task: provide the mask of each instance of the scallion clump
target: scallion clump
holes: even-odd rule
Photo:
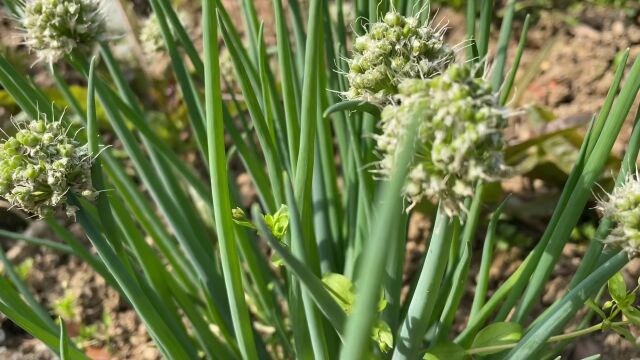
[[[389,103],[392,96],[397,94],[397,87],[402,80],[408,78],[428,78],[438,73],[454,60],[454,51],[444,41],[444,28],[437,29],[432,27],[430,23],[421,24],[417,17],[405,17],[396,12],[390,12],[385,15],[383,22],[373,23],[369,32],[355,39],[353,47],[353,57],[349,62],[349,70],[347,77],[351,88],[345,94],[348,99],[368,101],[383,104]]]
[[[104,37],[105,29],[103,18],[100,11],[100,4],[98,0],[27,0],[25,6],[22,22],[25,32],[25,42],[28,47],[35,51],[39,60],[44,60],[48,62],[56,62],[76,49],[83,51],[89,50],[100,38]]]
[[[400,84],[399,89],[401,104],[388,106],[383,110],[381,122],[382,132],[375,136],[378,150],[382,157],[378,169],[387,177],[393,168],[399,141],[404,137],[408,124],[418,116],[420,120],[417,150],[403,195],[413,204],[426,197],[440,200],[449,215],[457,215],[463,208],[463,202],[466,197],[473,195],[477,180],[496,180],[504,176],[506,167],[503,158],[504,139],[503,131],[506,126],[506,111],[498,105],[498,99],[486,79],[475,77],[473,66],[456,64],[451,66],[442,74],[430,79],[407,79]]]
[[[68,130],[59,120],[51,121],[39,119],[28,122],[15,124],[18,130],[15,135],[0,142],[0,197],[4,198],[13,206],[42,217],[50,215],[58,208],[63,208],[70,217],[75,213],[76,208],[66,203],[67,195],[71,193],[91,199],[95,198],[96,192],[91,183],[91,166],[92,158],[86,146],[69,136]]]
[[[599,207],[602,211],[604,216],[610,218],[614,223],[614,227],[605,241],[608,244],[622,248],[629,253],[630,256],[636,256],[640,254],[640,179],[637,173],[632,173],[627,176],[623,185],[615,187],[611,194],[605,199],[599,201]]]

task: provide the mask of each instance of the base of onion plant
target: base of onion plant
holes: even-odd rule
[[[618,272],[640,251],[638,200],[640,196],[635,164],[640,146],[640,126],[635,125],[613,191],[599,203],[604,218],[566,293],[541,314],[533,313],[553,269],[585,207],[640,88],[640,59],[636,59],[622,83],[630,51],[623,53],[608,94],[584,138],[579,155],[540,241],[516,271],[489,296],[489,275],[501,206],[492,214],[480,254],[472,252],[483,222],[484,194],[488,185],[512,175],[504,160],[508,107],[529,25],[527,16],[511,69],[505,69],[516,3],[510,0],[500,13],[492,1],[467,1],[466,53],[444,41],[444,29],[431,22],[429,4],[406,1],[352,2],[355,24],[345,24],[343,2],[310,0],[306,22],[298,0],[289,1],[287,14],[281,0],[273,0],[276,52],[269,52],[253,1],[242,1],[245,29],[243,38],[221,1],[202,0],[203,47],[195,45],[170,0],[150,0],[153,13],[142,34],[133,34],[149,42],[148,48],[169,58],[181,116],[187,116],[201,170],[193,167],[152,129],[153,112],[131,87],[109,41],[118,37],[104,32],[107,17],[99,0],[6,0],[6,8],[25,31],[25,42],[48,68],[65,104],[53,103],[44,91],[0,55],[0,83],[30,121],[16,123],[16,134],[5,128],[0,147],[0,195],[16,208],[43,218],[64,244],[0,230],[1,236],[75,255],[87,263],[133,307],[162,355],[168,359],[264,359],[317,358],[467,359],[487,355],[505,359],[547,358],[559,352],[568,342],[596,331],[612,330],[630,339],[629,327],[640,324],[639,310],[634,305],[637,289],[628,290]],[[0,313],[39,339],[63,359],[88,359],[81,348],[68,338],[63,319],[55,323],[0,250],[4,273],[0,278]],[[401,297],[407,222],[417,203],[438,203],[429,246],[408,297]],[[239,190],[230,177],[228,162],[240,164],[249,175],[257,195],[250,212],[240,206]],[[455,324],[469,280],[471,259],[481,258],[473,301],[466,323]],[[63,62],[87,80],[87,99],[77,99],[59,69]],[[92,246],[87,248],[57,221],[64,213],[80,223]],[[489,33],[494,14],[504,13],[496,53],[489,52]],[[239,90],[223,96],[220,79],[231,76]],[[122,152],[101,142],[100,131],[113,133]],[[221,75],[217,33],[225,43],[227,62]],[[580,310],[589,314],[576,330],[564,331]],[[98,107],[110,126],[98,130]],[[605,284],[613,301],[599,303]]]

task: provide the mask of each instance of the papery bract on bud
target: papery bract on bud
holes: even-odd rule
[[[60,121],[49,121],[39,119],[28,122],[16,124],[18,131],[16,135],[0,142],[0,197],[4,198],[13,206],[42,217],[50,215],[58,208],[63,208],[70,217],[75,213],[76,208],[66,204],[68,192],[93,200],[96,196],[96,192],[91,183],[91,168],[92,158],[87,147],[68,135],[68,129],[64,127]]]
[[[450,65],[444,73],[429,79],[407,79],[399,85],[399,105],[389,105],[382,111],[381,134],[375,136],[378,150],[382,158],[377,171],[388,177],[394,166],[398,144],[404,138],[407,126],[418,116],[420,122],[415,155],[403,194],[413,204],[426,197],[440,200],[449,215],[457,215],[463,208],[463,200],[474,193],[474,187],[478,180],[498,180],[507,174],[502,152],[504,147],[503,131],[506,126],[506,111],[498,105],[498,100],[487,80],[473,76],[475,72],[471,65]]]
[[[88,51],[99,40],[105,36],[105,25],[100,10],[100,4],[98,0],[26,0],[22,25],[25,31],[25,42],[28,47],[35,51],[39,60],[43,60],[51,63],[59,60],[66,55],[77,49],[81,51]]]

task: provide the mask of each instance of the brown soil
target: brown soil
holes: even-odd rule
[[[75,257],[58,253],[48,249],[7,242],[1,244],[9,248],[7,255],[13,263],[18,264],[29,258],[34,261],[26,279],[30,289],[39,301],[54,313],[55,304],[64,298],[70,298],[73,302],[71,317],[63,316],[71,337],[79,336],[82,326],[97,326],[96,331],[84,345],[92,359],[137,359],[152,360],[159,359],[159,355],[134,312],[128,304],[124,303],[116,292],[106,285],[104,280],[88,266]],[[0,320],[1,330],[5,337],[0,343],[0,359],[52,359],[56,358],[38,340],[32,339],[9,321]],[[51,239],[55,238],[44,223],[38,221],[30,223],[24,232],[32,236]],[[84,238],[78,231],[74,231],[79,239]],[[104,314],[111,319],[105,323],[103,319]],[[79,230],[77,226],[71,225],[71,230]]]

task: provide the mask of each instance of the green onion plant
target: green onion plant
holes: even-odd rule
[[[63,243],[0,230],[0,236],[76,255],[90,266],[134,308],[161,354],[168,359],[464,359],[479,358],[512,359],[553,358],[569,340],[607,328],[627,336],[629,326],[640,324],[640,316],[618,273],[639,251],[640,193],[635,165],[640,145],[640,127],[635,124],[611,197],[601,198],[602,218],[597,233],[564,295],[541,313],[535,311],[548,280],[603,171],[612,148],[640,90],[640,60],[623,53],[608,94],[590,124],[574,166],[541,238],[516,271],[490,292],[489,275],[502,205],[484,203],[487,187],[513,174],[504,159],[506,126],[515,109],[508,109],[529,27],[528,17],[520,34],[511,33],[517,1],[509,0],[500,12],[493,0],[467,0],[465,41],[448,45],[427,1],[311,0],[307,2],[273,0],[275,44],[266,43],[264,27],[251,0],[239,0],[244,18],[242,33],[220,0],[201,0],[202,44],[194,43],[171,0],[149,0],[153,12],[140,35],[149,51],[167,56],[198,159],[193,165],[158,135],[150,121],[156,108],[133,90],[113,49],[114,36],[105,32],[108,17],[100,0],[5,0],[4,9],[21,29],[26,44],[49,73],[65,102],[55,102],[20,69],[0,55],[0,84],[24,114],[4,131],[0,147],[0,195],[14,207],[45,221]],[[0,313],[40,340],[63,359],[89,359],[68,336],[62,319],[56,324],[0,251],[4,270],[0,282]],[[432,229],[426,253],[407,296],[401,296],[408,219],[419,203],[435,203]],[[249,175],[257,195],[253,204],[244,208],[229,163],[239,163]],[[602,323],[565,330],[580,310],[602,317]],[[59,222],[66,217],[80,224],[91,244],[88,248]],[[65,78],[69,70],[86,82],[86,97],[77,98]],[[496,47],[490,46],[490,32],[496,13],[503,13]],[[470,311],[460,305],[470,283],[476,287]],[[510,39],[520,38],[512,66],[506,66]],[[117,150],[103,140],[102,131],[112,132],[123,149]],[[607,288],[614,300],[600,307],[598,293]],[[224,94],[222,84],[232,82],[242,94]],[[474,257],[482,264],[477,275],[469,271]],[[480,254],[472,244],[485,232]],[[484,230],[486,208],[495,210]],[[106,127],[98,123],[99,114],[109,121]],[[221,71],[221,43],[226,53]]]

